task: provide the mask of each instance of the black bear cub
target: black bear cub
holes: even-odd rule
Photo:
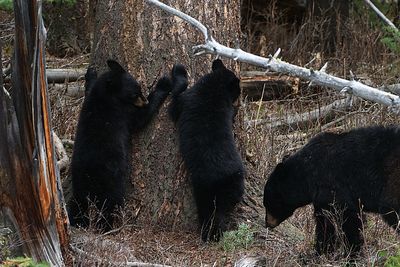
[[[240,94],[239,80],[232,71],[228,70],[223,64],[221,60],[215,60],[212,65],[212,72],[204,76],[190,89],[186,90],[188,83],[186,69],[181,65],[175,65],[171,73],[173,83],[172,100],[169,111],[172,119],[176,124],[179,134],[179,147],[186,167],[190,176],[200,224],[203,240],[219,240],[221,234],[226,228],[226,218],[233,210],[236,204],[241,201],[244,190],[244,179],[245,171],[242,161],[235,144],[233,133],[233,118],[235,114],[233,104],[238,98]]]
[[[331,218],[333,213],[341,217],[339,221],[345,237],[346,247],[353,255],[359,251],[363,243],[361,232],[362,226],[362,211],[380,214],[385,222],[392,227],[398,230],[400,206],[400,132],[398,127],[372,127],[356,129],[341,134],[329,133],[322,133],[313,138],[300,150],[277,165],[267,181],[264,191],[264,205],[266,209],[266,226],[273,228],[292,215],[297,208],[312,203],[314,207],[314,211],[316,226],[316,240],[315,247],[318,254],[332,251],[337,246],[338,236]]]
[[[159,80],[154,91],[150,93],[148,100],[142,95],[140,86],[130,74],[116,61],[108,60],[107,64],[110,70],[98,77],[96,72],[93,68],[89,68],[85,76],[85,98],[80,115],[76,134],[71,166],[73,198],[69,205],[69,218],[72,225],[88,226],[88,201],[96,204],[98,210],[102,211],[103,218],[96,227],[107,230],[112,227],[114,210],[122,206],[124,201],[124,191],[125,183],[130,173],[130,164],[131,140],[133,132],[140,130],[147,125],[153,116],[158,110],[172,89],[172,85],[169,79],[164,77]]]

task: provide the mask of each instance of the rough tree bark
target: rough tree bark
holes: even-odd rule
[[[10,98],[1,88],[0,95],[0,197],[1,217],[10,224],[12,228],[21,240],[26,254],[31,256],[36,260],[49,262],[53,266],[64,266],[62,251],[68,246],[67,221],[63,202],[51,133],[45,71],[44,49],[45,33],[41,16],[41,2],[34,0],[14,0],[14,9],[16,30],[14,43],[15,47],[13,63],[12,84],[12,93]]]
[[[131,73],[142,83],[144,92],[162,75],[169,72],[174,63],[179,62],[187,66],[192,81],[210,70],[212,56],[202,57],[193,57],[191,53],[192,46],[202,40],[202,36],[195,29],[178,19],[172,17],[140,0],[114,1],[112,5],[103,0],[98,2],[96,9],[96,18],[95,33],[91,60],[93,64],[103,69],[107,58],[115,58],[128,68]],[[172,227],[183,227],[191,230],[196,224],[195,208],[189,183],[185,177],[184,167],[177,148],[177,141],[174,127],[167,115],[166,104],[160,111],[153,124],[143,132],[134,137],[133,166],[131,183],[135,186],[128,195],[128,199],[133,205],[134,214],[138,214],[138,222],[151,223]],[[211,27],[216,30],[215,36],[225,44],[235,47],[239,36],[240,26],[239,1],[210,0],[199,3],[198,1],[177,0],[166,2],[204,21]],[[225,61],[228,66],[238,71],[238,66],[234,61]]]

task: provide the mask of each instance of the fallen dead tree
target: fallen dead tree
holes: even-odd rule
[[[370,101],[375,102],[391,107],[393,111],[399,112],[400,102],[400,97],[390,93],[382,91],[359,82],[355,80],[348,80],[331,75],[326,72],[327,64],[324,65],[321,70],[317,70],[309,69],[291,64],[278,59],[280,53],[280,49],[272,56],[266,58],[255,55],[244,51],[239,48],[232,48],[224,46],[217,42],[212,36],[206,26],[205,26],[197,20],[182,12],[175,9],[156,0],[147,0],[147,2],[156,6],[169,13],[179,17],[193,26],[202,33],[205,39],[205,43],[193,47],[193,51],[195,55],[208,54],[213,54],[226,57],[246,63],[262,67],[269,70],[280,73],[284,73],[305,79],[317,85],[329,87],[341,92],[346,92]]]
[[[64,257],[67,252],[69,240],[68,223],[59,174],[57,167],[50,120],[50,104],[47,92],[45,52],[45,46],[46,32],[42,18],[42,8],[41,1],[30,1],[14,0],[14,6],[15,28],[12,73],[12,95],[4,89],[0,90],[0,153],[0,218],[18,239],[23,253],[37,261],[45,261],[52,266],[65,266]]]
[[[400,84],[398,83],[399,84],[386,85],[379,87],[379,89],[384,91],[392,93],[398,95],[400,95]]]
[[[257,101],[261,99],[264,101],[279,99],[284,98],[293,93],[297,93],[299,91],[300,83],[300,79],[295,77],[270,72],[270,73],[263,72],[257,71],[245,71],[240,73],[242,93],[249,101]]]
[[[351,106],[351,102],[347,99],[342,99],[334,101],[333,103],[303,113],[299,113],[291,114],[287,116],[279,116],[273,117],[266,119],[253,120],[245,121],[246,129],[252,126],[265,125],[269,128],[281,128],[283,127],[291,129],[297,129],[302,127],[306,127],[311,124],[318,120],[323,120],[327,121],[331,118],[338,112],[343,111],[341,112],[347,111]]]
[[[47,81],[50,83],[60,83],[76,81],[80,79],[83,79],[86,72],[86,70],[84,69],[47,69],[46,72],[47,77]]]
[[[61,83],[78,81],[79,80],[84,79],[84,74],[85,76],[86,70],[84,69],[46,69],[47,82],[50,83]],[[5,81],[9,82],[11,78],[7,76],[5,80]]]

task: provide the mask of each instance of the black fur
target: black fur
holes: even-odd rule
[[[177,126],[179,133],[179,146],[187,169],[190,174],[193,190],[198,212],[199,221],[202,228],[202,239],[218,240],[221,232],[225,230],[225,221],[227,217],[233,210],[236,204],[241,201],[244,189],[244,180],[245,170],[235,144],[232,125],[232,120],[235,114],[232,103],[236,101],[240,94],[239,80],[232,71],[226,69],[221,60],[214,60],[212,67],[212,72],[202,77],[192,88],[186,90],[188,83],[186,69],[181,65],[175,65],[171,74],[173,82],[172,101],[170,107],[170,116]]]
[[[292,215],[294,210],[309,203],[313,203],[316,223],[316,249],[319,254],[328,252],[335,248],[338,240],[334,225],[327,215],[326,211],[335,214],[342,212],[342,227],[349,250],[353,253],[358,252],[363,244],[363,240],[360,231],[362,224],[362,211],[381,214],[384,220],[392,227],[397,229],[399,221],[398,216],[400,209],[400,133],[399,128],[391,127],[371,127],[352,130],[343,134],[322,133],[312,139],[300,150],[296,153],[277,165],[267,181],[264,191],[264,205],[266,209],[266,224],[270,227],[274,227]]]
[[[114,209],[122,206],[124,201],[124,184],[129,176],[131,144],[132,133],[141,129],[146,126],[165,100],[172,88],[170,80],[164,77],[159,80],[154,91],[149,94],[148,101],[142,95],[140,86],[131,75],[127,72],[114,60],[107,61],[110,71],[106,72],[97,78],[97,72],[89,67],[85,76],[86,81],[85,85],[86,97],[80,115],[76,134],[71,166],[73,199],[69,204],[69,218],[72,225],[88,226],[88,220],[87,215],[88,203],[87,199],[96,203],[97,208],[103,212],[104,218],[98,226],[108,230],[112,226]]]

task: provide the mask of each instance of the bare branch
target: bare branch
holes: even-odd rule
[[[294,76],[300,77],[313,82],[313,84],[329,87],[341,92],[345,88],[345,92],[353,94],[362,98],[368,100],[392,107],[395,111],[399,112],[400,101],[400,97],[377,89],[366,85],[354,80],[348,80],[330,75],[325,72],[326,67],[319,71],[300,67],[283,61],[273,56],[266,58],[255,55],[244,51],[238,48],[233,49],[220,44],[212,38],[204,25],[193,18],[156,0],[146,0],[147,2],[155,5],[172,14],[177,16],[193,25],[203,33],[206,38],[205,44],[198,45],[193,47],[193,51],[195,55],[206,54],[214,54],[227,57],[242,62],[262,67],[266,69],[281,73],[285,73]]]
[[[265,266],[266,264],[266,260],[265,256],[246,256],[235,262],[234,267],[250,267],[261,266]]]
[[[322,118],[326,118],[332,116],[334,112],[341,111],[348,109],[350,105],[347,99],[341,99],[335,101],[332,103],[313,110],[302,113],[298,113],[290,115],[286,117],[281,116],[277,117],[273,117],[268,119],[255,120],[247,121],[245,123],[247,127],[259,125],[268,125],[268,127],[273,128],[285,127],[292,128],[298,128],[298,126],[307,123],[311,123],[311,122]]]
[[[373,10],[384,23],[388,24],[391,28],[397,32],[399,32],[399,30],[382,12],[369,0],[364,0],[367,5]]]

